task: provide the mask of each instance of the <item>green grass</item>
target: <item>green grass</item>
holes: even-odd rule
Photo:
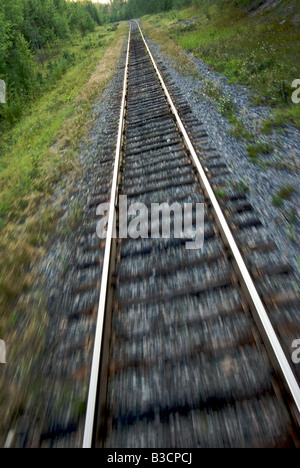
[[[87,141],[92,122],[93,108],[96,100],[100,98],[114,73],[128,29],[127,23],[122,23],[117,30],[111,26],[98,28],[96,32],[84,38],[74,38],[71,44],[61,44],[50,52],[43,69],[47,73],[47,63],[61,71],[46,94],[28,105],[18,123],[11,129],[2,132],[0,143],[0,231],[0,338],[5,340],[8,346],[9,375],[0,374],[0,441],[11,418],[22,411],[24,401],[32,391],[32,369],[44,349],[44,334],[48,319],[42,291],[34,292],[32,286],[36,280],[34,264],[43,254],[52,234],[64,237],[77,227],[82,218],[82,206],[75,200],[70,206],[69,214],[61,221],[63,215],[62,204],[76,189],[76,179],[82,175],[78,158],[81,142]],[[73,57],[65,71],[60,57]],[[63,195],[53,198],[53,193],[59,186],[64,187]],[[30,295],[24,294],[30,290]]]
[[[242,120],[238,118],[235,114],[232,114],[229,119],[230,122],[233,128],[232,129],[229,133],[231,134],[238,140],[252,141],[254,137],[253,133],[250,132],[246,127]]]
[[[110,26],[99,27],[96,32],[84,38],[75,38],[71,44],[61,44],[61,50],[55,50],[57,58],[53,59],[53,51],[47,64],[59,61],[61,57],[71,55],[73,62],[47,93],[28,106],[19,122],[12,129],[2,132],[0,143],[1,158],[0,163],[0,228],[1,232],[0,249],[0,306],[5,308],[10,300],[16,296],[22,288],[21,278],[26,266],[34,256],[33,248],[40,247],[45,243],[47,236],[55,226],[60,215],[56,208],[48,205],[52,198],[53,191],[56,186],[63,183],[64,176],[74,170],[79,172],[80,168],[77,157],[80,142],[86,138],[91,118],[91,112],[96,98],[100,96],[114,72],[116,58],[113,54],[119,54],[120,44],[127,31],[127,24],[123,24],[118,32]],[[72,222],[78,218],[79,210],[74,210]],[[82,50],[86,44],[93,44],[87,51]],[[99,36],[103,37],[99,43]]]
[[[114,37],[114,33],[106,32],[107,28],[103,27],[87,37],[83,41],[79,38],[69,46],[65,45],[61,52],[55,60],[51,59],[48,64],[58,63],[63,56],[68,54],[74,56],[74,61],[62,74],[62,69],[56,79],[52,89],[34,103],[29,104],[22,119],[17,123],[13,129],[2,134],[0,142],[1,153],[0,168],[0,214],[1,226],[3,227],[7,221],[17,218],[21,220],[35,198],[38,203],[41,198],[50,193],[53,186],[53,182],[57,182],[61,177],[74,163],[74,154],[80,135],[71,135],[68,151],[63,157],[52,150],[57,138],[57,133],[61,128],[64,122],[78,111],[78,104],[77,99],[104,52]],[[101,31],[106,33],[106,41],[103,45],[99,45],[97,38]],[[93,44],[93,48],[85,52],[81,50],[84,44]],[[80,103],[80,111],[84,112],[85,103]]]
[[[229,133],[233,135],[237,140],[252,141],[254,138],[254,134],[247,130],[245,125],[241,119],[237,117],[236,112],[236,106],[232,99],[228,96],[224,94],[221,88],[220,84],[214,82],[210,80],[205,80],[202,89],[202,93],[209,98],[217,103],[219,111],[224,117],[226,117],[232,126],[232,129]]]
[[[221,199],[225,197],[226,193],[226,191],[222,189],[216,189],[215,192],[216,197]]]
[[[164,30],[166,34],[187,51],[192,53],[218,72],[226,75],[231,83],[238,83],[249,86],[256,94],[256,102],[263,103],[273,106],[275,113],[277,125],[289,122],[300,128],[300,105],[293,104],[291,97],[294,90],[291,86],[294,79],[300,77],[300,30],[287,20],[282,23],[282,18],[268,12],[254,15],[250,15],[245,11],[235,8],[231,2],[216,2],[212,1],[203,6],[193,7],[182,10],[154,16],[146,16],[145,20],[155,26],[160,30]],[[182,21],[195,17],[195,22],[186,26]],[[298,3],[295,7],[300,13],[300,7]]]
[[[280,129],[282,125],[283,121],[282,116],[271,116],[271,117],[263,121],[261,127],[261,132],[267,135],[271,134],[274,129]]]
[[[233,188],[242,194],[244,194],[248,193],[250,189],[249,184],[249,182],[247,178],[242,177],[239,181],[232,181],[229,183],[229,187],[231,185]]]
[[[295,191],[295,189],[292,185],[288,184],[284,186],[274,195],[272,200],[274,205],[279,207],[282,206],[285,200],[290,200]]]
[[[258,143],[251,144],[246,147],[249,159],[254,162],[258,161],[260,156],[262,155],[266,155],[270,154],[273,150],[274,149],[272,145],[268,143],[260,142],[256,142]]]
[[[0,217],[2,228],[8,220],[17,219],[23,220],[27,209],[35,198],[38,203],[40,198],[50,193],[54,182],[60,179],[62,174],[71,165],[74,154],[70,153],[65,157],[55,154],[51,149],[57,138],[56,134],[66,120],[74,114],[77,105],[76,99],[103,54],[105,47],[98,47],[96,40],[98,32],[90,35],[84,39],[84,43],[94,43],[94,48],[88,52],[81,52],[82,44],[79,38],[73,45],[65,46],[56,59],[48,61],[48,65],[59,62],[62,57],[68,53],[74,55],[74,63],[69,65],[67,70],[61,70],[55,79],[55,84],[50,91],[34,103],[29,104],[24,116],[10,131],[6,131],[2,136],[0,142],[1,153],[0,170]],[[107,40],[112,41],[113,34],[108,33]],[[72,145],[74,150],[77,142],[75,140]]]

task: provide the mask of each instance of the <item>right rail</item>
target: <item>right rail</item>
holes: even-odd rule
[[[228,172],[213,150],[208,147],[205,130],[196,136],[196,148],[189,135],[193,133],[194,120],[187,105],[177,97],[179,104],[176,108],[137,22],[132,24],[129,36],[117,146],[113,177],[98,318],[84,440],[84,447],[96,446],[115,447],[274,446],[290,446],[298,443],[300,400],[299,385],[269,317],[265,298],[278,288],[278,271],[284,273],[287,286],[291,282],[285,265],[274,265],[277,256],[258,227],[259,223],[228,221],[214,192]],[[117,226],[124,213],[115,211],[118,194],[126,195],[129,202],[142,203],[150,209],[152,203],[179,202],[184,209],[185,204],[205,203],[205,241],[203,250],[185,250],[186,238],[148,239],[149,230],[139,239],[118,239],[112,249],[114,222]],[[242,195],[228,193],[228,202],[234,213],[245,217],[250,209]],[[238,227],[243,233],[231,233]],[[253,227],[248,236],[244,231]],[[298,308],[293,296],[292,303]]]

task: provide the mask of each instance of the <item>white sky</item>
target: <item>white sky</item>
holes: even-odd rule
[[[97,3],[104,3],[102,4],[108,3],[106,4],[110,3],[110,0],[91,0],[92,2]],[[73,0],[71,1],[75,1],[77,0]]]
[[[95,3],[109,4],[110,2],[110,0],[90,0]],[[78,1],[76,0],[70,0],[73,1]]]
[[[106,4],[110,3],[110,0],[91,0],[92,2],[97,3],[104,3],[102,4],[108,3]],[[76,0],[70,0],[73,1],[78,1]]]

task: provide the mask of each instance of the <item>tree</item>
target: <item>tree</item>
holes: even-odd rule
[[[58,39],[67,39],[71,33],[79,31],[83,36],[94,29],[96,25],[105,21],[104,10],[87,1],[76,3],[65,0],[0,0],[0,78],[6,81],[8,99],[6,104],[0,106],[0,122],[5,116],[12,124],[20,115],[25,102],[35,96],[41,87],[41,80],[38,72],[37,61],[38,57],[43,64],[44,49]]]

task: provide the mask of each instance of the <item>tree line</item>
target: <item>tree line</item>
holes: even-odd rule
[[[0,0],[0,79],[5,80],[7,92],[7,102],[6,106],[0,105],[0,126],[5,122],[13,123],[19,118],[24,102],[36,96],[43,85],[43,77],[38,68],[38,60],[43,61],[43,50],[59,39],[69,39],[73,33],[79,33],[84,36],[106,21],[105,9],[98,7],[90,1],[71,2],[66,0]]]
[[[144,15],[149,14],[153,14],[162,12],[192,4],[194,2],[200,3],[202,0],[111,0],[109,12],[109,16],[111,21],[127,20],[127,19],[138,18]]]
[[[147,14],[154,14],[159,13],[173,9],[179,9],[191,5],[202,5],[206,7],[214,3],[221,4],[223,3],[232,3],[235,7],[250,10],[260,5],[264,0],[234,0],[230,2],[230,0],[110,0],[109,15],[110,21],[116,21],[137,18]]]
[[[56,69],[45,78],[45,74],[40,73],[40,63],[44,65],[45,50],[59,39],[67,40],[74,34],[79,33],[83,36],[94,30],[96,26],[109,22],[116,22],[133,18],[138,18],[146,14],[154,14],[194,4],[208,5],[212,3],[221,3],[228,0],[110,0],[109,4],[103,5],[94,3],[90,0],[77,0],[77,2],[65,0],[0,0],[0,79],[5,81],[7,92],[7,103],[0,106],[0,134],[4,124],[12,124],[20,118],[25,102],[36,97],[41,91],[46,89],[47,84],[59,77],[60,69],[66,68],[72,63],[72,57],[65,53]],[[259,3],[262,0],[235,0],[234,5],[244,7]]]

